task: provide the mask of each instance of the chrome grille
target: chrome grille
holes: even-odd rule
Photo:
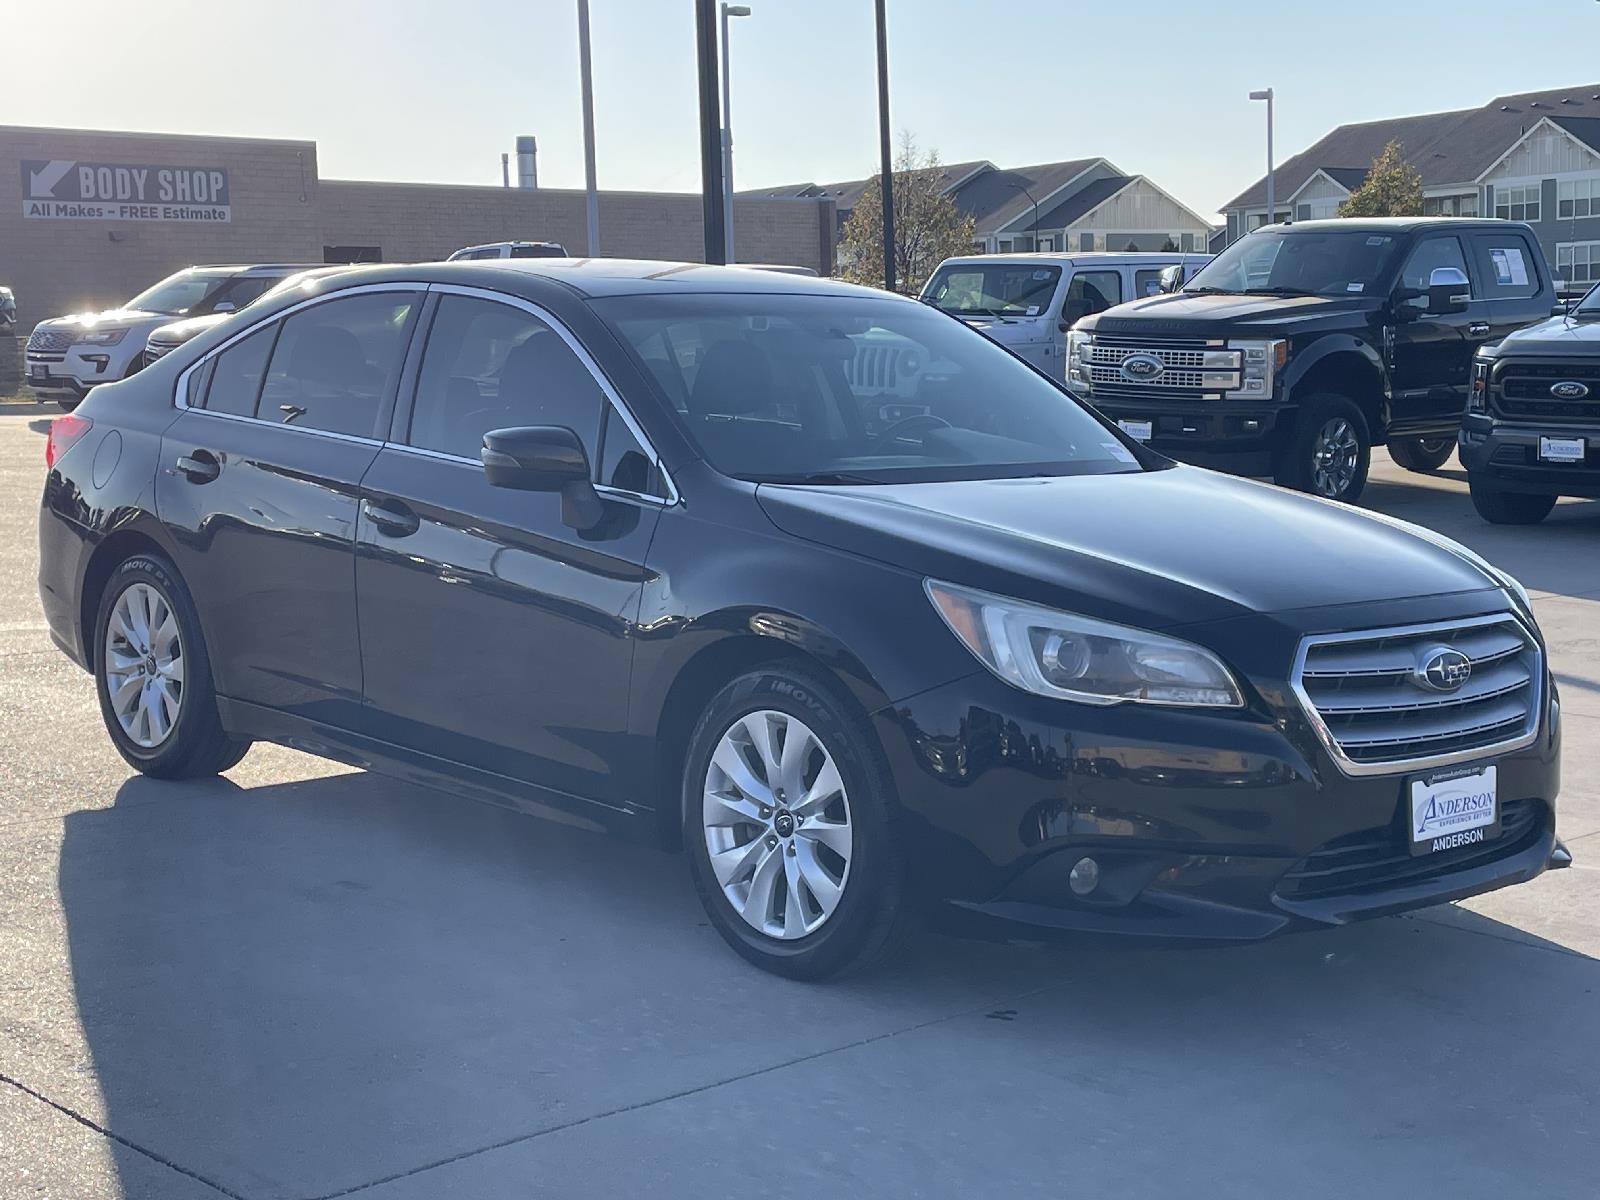
[[[1209,391],[1217,392],[1239,387],[1239,366],[1205,368],[1206,353],[1228,353],[1222,345],[1195,340],[1177,341],[1158,339],[1103,337],[1097,335],[1088,348],[1088,370],[1091,386],[1095,388],[1135,387],[1166,390]],[[1125,360],[1134,355],[1153,358],[1161,363],[1163,371],[1152,379],[1131,380],[1121,370]],[[1204,377],[1207,372],[1215,378],[1208,384]]]
[[[65,352],[72,344],[72,336],[69,332],[61,330],[36,330],[30,335],[26,347],[28,351]]]
[[[1537,731],[1543,668],[1538,644],[1515,616],[1507,614],[1458,622],[1312,637],[1303,641],[1292,684],[1325,745],[1348,774],[1374,774],[1425,766],[1439,766],[1514,749],[1531,742]],[[1469,679],[1452,691],[1433,691],[1417,679],[1419,667],[1435,648],[1455,649],[1471,662]]]

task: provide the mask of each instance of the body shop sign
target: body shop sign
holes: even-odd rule
[[[32,218],[135,221],[230,222],[231,209],[227,171],[215,168],[117,164],[69,160],[23,160],[21,166],[24,217]]]

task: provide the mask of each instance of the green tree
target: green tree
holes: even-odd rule
[[[1135,253],[1139,252],[1139,246],[1137,240],[1131,239],[1130,240],[1125,248],[1127,253]]]
[[[1178,252],[1180,248],[1178,243],[1169,235],[1165,240],[1161,248],[1161,252]]]
[[[975,227],[973,219],[960,211],[943,189],[944,174],[937,151],[920,152],[911,133],[904,133],[896,157],[892,181],[897,289],[915,294],[943,259],[972,252]],[[858,199],[843,227],[839,256],[840,275],[848,281],[883,287],[883,231],[880,176],[874,176]]]
[[[1423,197],[1421,179],[1418,170],[1403,160],[1399,142],[1391,140],[1374,159],[1361,186],[1340,205],[1338,213],[1341,217],[1414,216],[1423,214]]]

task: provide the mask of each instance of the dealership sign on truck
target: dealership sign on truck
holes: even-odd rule
[[[21,163],[24,217],[37,218],[144,221],[230,222],[231,209],[227,171],[213,168],[118,164],[68,160],[25,160]]]

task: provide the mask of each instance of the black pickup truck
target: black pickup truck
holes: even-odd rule
[[[1516,332],[1480,350],[1474,360],[1471,384],[1460,436],[1460,459],[1467,471],[1473,504],[1487,521],[1504,524],[1529,524],[1544,519],[1560,496],[1600,499],[1600,291],[1597,287],[1568,312]]]
[[[1557,298],[1551,273],[1531,229],[1517,221],[1454,218],[1332,219],[1265,227],[1237,240],[1176,292],[1139,299],[1086,318],[1068,333],[1068,383],[1133,435],[1173,458],[1243,474],[1271,475],[1277,483],[1351,502],[1365,486],[1372,445],[1386,442],[1395,461],[1414,471],[1434,471],[1455,451],[1475,350],[1552,313]]]

